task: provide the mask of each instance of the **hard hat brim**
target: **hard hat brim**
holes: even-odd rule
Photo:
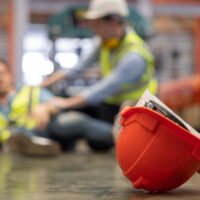
[[[105,11],[105,12],[90,11],[87,11],[84,16],[85,19],[90,20],[94,20],[102,18],[108,15],[108,14],[112,14]],[[117,13],[113,12],[113,14],[117,14],[121,16],[121,17],[125,17],[124,18],[128,16],[128,12],[126,13]]]
[[[89,11],[85,13],[84,18],[88,20],[93,20],[102,18],[107,15],[103,13],[94,12],[90,11]]]

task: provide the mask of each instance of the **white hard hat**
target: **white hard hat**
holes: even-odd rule
[[[88,10],[85,15],[85,18],[91,20],[101,18],[105,16],[115,14],[113,15],[118,15],[122,17],[124,17],[128,16],[129,10],[128,12],[128,7],[126,1],[127,0],[91,0],[91,2]]]

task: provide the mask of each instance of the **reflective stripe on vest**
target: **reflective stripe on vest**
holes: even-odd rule
[[[24,128],[28,130],[34,129],[36,126],[36,121],[28,117],[28,114],[31,108],[32,108],[39,104],[40,92],[40,88],[38,87],[32,87],[24,86],[18,93],[14,99],[11,104],[10,113],[8,119],[6,118],[0,113],[0,142],[5,142],[3,141],[7,140],[10,135],[10,129],[12,129],[12,127],[20,127]]]
[[[155,78],[153,78],[154,70],[154,59],[152,55],[148,50],[145,43],[134,31],[130,31],[125,37],[119,46],[116,50],[112,52],[108,49],[102,47],[100,61],[101,59],[101,68],[103,77],[106,77],[116,65],[127,53],[132,52],[138,53],[140,55],[145,59],[147,63],[147,67],[146,71],[141,78],[140,81],[135,84],[123,84],[120,90],[117,94],[110,97],[106,100],[106,103],[115,104],[119,104],[126,100],[138,100],[146,89],[148,88],[152,94],[156,94],[157,90],[157,82]]]

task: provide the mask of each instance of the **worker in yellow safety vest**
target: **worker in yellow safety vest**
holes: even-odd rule
[[[59,151],[59,145],[55,142],[48,139],[37,137],[37,141],[41,139],[46,141],[46,145],[41,146],[39,143],[35,142],[33,144],[33,138],[36,138],[35,133],[41,129],[45,130],[50,120],[50,116],[57,113],[57,109],[46,102],[53,97],[52,95],[45,90],[42,90],[38,87],[34,87],[24,86],[19,89],[15,88],[12,82],[11,74],[6,62],[0,59],[0,144],[2,145],[9,144],[9,148],[14,151],[17,151],[21,153],[39,155],[46,155],[57,154]],[[33,147],[30,152],[29,147]]]
[[[94,33],[101,37],[95,37],[94,48],[89,55],[82,59],[80,61],[75,67],[69,70],[59,70],[49,77],[43,82],[43,86],[48,86],[64,78],[70,79],[74,78],[93,63],[96,58],[100,58],[100,62],[102,79],[95,84],[88,87],[76,95],[67,99],[59,98],[54,98],[54,104],[63,108],[71,108],[69,109],[84,107],[90,105],[99,105],[99,118],[112,123],[115,115],[118,113],[120,105],[125,101],[129,100],[136,101],[140,98],[143,92],[148,88],[152,94],[156,94],[157,90],[157,82],[154,76],[154,57],[150,52],[144,40],[139,36],[138,36],[134,30],[126,25],[125,20],[129,13],[127,4],[125,0],[91,0],[88,11],[86,12],[85,17],[89,22],[90,26]]]
[[[70,69],[59,70],[45,80],[42,85],[44,86],[48,86],[64,78],[71,79],[75,78],[83,71],[89,67],[99,58],[102,79],[93,85],[87,87],[77,94],[68,98],[56,97],[51,103],[61,108],[70,109],[75,109],[90,106],[96,106],[97,110],[95,114],[98,119],[113,124],[115,117],[118,113],[121,106],[125,102],[135,103],[140,98],[144,91],[148,88],[152,94],[157,94],[157,82],[154,76],[154,57],[150,52],[144,40],[131,28],[126,25],[125,20],[129,13],[128,7],[125,0],[92,0],[84,17],[87,19],[92,30],[98,37],[94,37],[94,47],[89,55],[79,59],[79,63],[74,67]],[[74,131],[70,129],[68,131],[72,133]]]

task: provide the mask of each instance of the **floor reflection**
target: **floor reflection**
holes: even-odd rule
[[[122,174],[116,163],[115,156],[113,152],[107,154],[85,153],[76,152],[78,153],[66,153],[54,158],[30,158],[12,154],[0,154],[0,199],[5,200],[62,200],[66,199],[73,200],[73,199],[80,200],[94,200],[132,200],[155,199],[200,199],[200,192],[199,187],[200,178],[197,174],[193,177],[185,184],[177,189],[166,193],[151,193],[141,190],[137,190],[133,189],[130,183]]]

